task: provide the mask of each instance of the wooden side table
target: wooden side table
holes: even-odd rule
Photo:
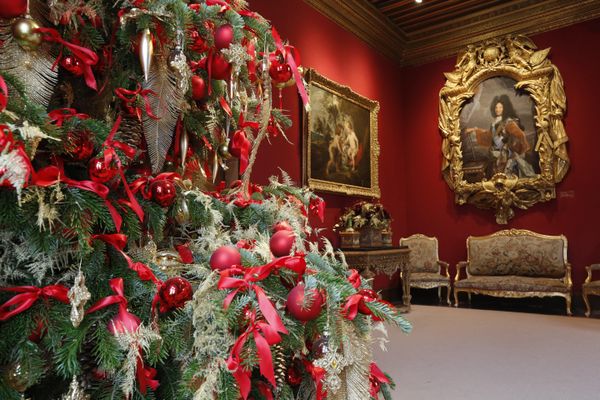
[[[389,276],[393,275],[396,271],[400,270],[403,290],[403,305],[406,313],[410,311],[410,280],[409,257],[410,250],[407,245],[402,247],[384,248],[341,249],[349,267],[357,269],[361,274],[367,278],[371,278],[378,274],[384,273]]]

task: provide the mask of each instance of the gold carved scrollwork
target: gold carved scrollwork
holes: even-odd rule
[[[563,119],[566,108],[566,99],[561,76],[558,69],[548,58],[550,49],[539,50],[529,38],[520,35],[488,40],[477,45],[471,45],[458,55],[455,71],[445,73],[447,82],[440,92],[439,127],[443,138],[442,147],[443,158],[442,173],[450,188],[454,190],[456,203],[461,204],[469,203],[484,209],[492,208],[496,210],[496,222],[503,225],[514,216],[513,207],[527,209],[538,202],[548,201],[556,197],[554,185],[563,179],[570,165],[566,144],[568,138],[563,125]],[[523,92],[531,97],[535,108],[534,121],[538,141],[531,147],[539,156],[539,172],[530,177],[521,177],[508,173],[497,173],[474,182],[467,181],[463,167],[463,151],[461,135],[460,114],[464,106],[475,94],[480,84],[487,79],[504,76],[516,80],[515,89]]]

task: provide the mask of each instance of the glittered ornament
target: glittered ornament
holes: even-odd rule
[[[79,60],[76,58],[72,56],[66,56],[61,59],[60,64],[61,66],[71,73],[76,76],[82,76],[84,72],[81,64]]]
[[[159,308],[160,312],[165,312],[180,308],[181,308],[192,298],[193,292],[191,284],[185,279],[181,277],[175,277],[169,279],[164,282],[159,291]]]
[[[186,198],[182,196],[177,203],[175,210],[175,220],[180,224],[182,224],[189,223],[190,219],[190,214],[189,209]]]
[[[293,246],[295,242],[295,234],[291,231],[285,230],[281,230],[274,233],[271,238],[269,243],[272,254],[276,257],[281,257],[290,255]]]
[[[10,388],[18,392],[24,392],[29,386],[29,373],[22,364],[18,363],[14,363],[4,368],[3,380],[6,385]]]
[[[221,53],[217,53],[212,57],[211,68],[211,78],[219,80],[225,80],[229,78],[231,74],[232,66],[225,58]]]
[[[224,270],[236,265],[241,265],[241,256],[237,248],[233,246],[222,246],[217,249],[212,255],[210,259],[210,265],[213,270]]]
[[[90,160],[88,168],[89,175],[91,180],[98,183],[105,183],[109,181],[115,177],[118,173],[118,169],[115,163],[110,163],[107,166],[103,157],[98,157]]]
[[[195,101],[200,101],[205,100],[208,92],[207,87],[205,80],[201,77],[197,75],[193,75],[191,79],[191,83],[192,97]]]
[[[215,30],[214,37],[215,47],[220,50],[221,49],[228,48],[232,42],[234,38],[234,32],[233,27],[229,24],[225,24],[220,26]]]
[[[275,84],[283,84],[291,80],[293,73],[291,68],[289,64],[283,63],[279,63],[278,61],[274,61],[271,65],[269,69],[269,74]]]
[[[218,153],[221,158],[227,160],[231,158],[232,157],[232,153],[231,155],[228,144],[224,143],[223,143],[218,146]]]
[[[74,132],[69,132],[66,139],[65,144],[65,152],[69,155],[71,159],[78,161],[86,161],[93,155],[94,151],[94,144],[90,137],[90,133],[87,131],[76,131]]]
[[[293,228],[292,227],[289,223],[288,221],[279,221],[272,228],[274,232],[285,231],[293,232]]]
[[[173,204],[177,194],[175,186],[171,180],[166,179],[153,182],[151,186],[151,190],[152,198],[156,203],[163,207],[168,207]]]
[[[5,19],[10,19],[18,17],[22,15],[26,14],[28,6],[28,0],[0,0],[0,18]]]
[[[301,321],[308,321],[316,319],[322,311],[323,303],[323,297],[316,289],[312,289],[306,292],[304,284],[300,283],[289,292],[286,303],[286,310],[291,316]]]
[[[42,36],[36,29],[40,28],[39,24],[31,18],[21,18],[14,22],[12,26],[12,32],[14,40],[25,50],[29,51],[36,50],[42,42]]]

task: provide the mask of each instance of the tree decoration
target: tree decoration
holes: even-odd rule
[[[192,98],[196,101],[202,101],[206,98],[207,94],[207,86],[203,78],[197,75],[193,75],[191,79],[192,93]]]
[[[159,291],[159,308],[162,313],[183,307],[192,297],[193,293],[191,284],[185,279],[181,277],[175,277],[169,279],[163,283]]]
[[[105,183],[113,179],[117,175],[118,171],[116,164],[111,162],[107,163],[105,158],[96,157],[90,160],[88,170],[90,178],[92,181],[100,183]]]
[[[210,267],[214,270],[225,270],[232,267],[236,265],[241,265],[241,256],[237,248],[233,246],[223,246],[215,250],[210,259]]]
[[[229,24],[224,24],[220,26],[215,30],[214,37],[215,47],[220,50],[223,49],[228,48],[233,41],[234,37],[234,31],[233,27]]]
[[[3,381],[12,389],[16,391],[21,393],[25,391],[30,385],[29,383],[30,375],[22,363],[18,363],[13,363],[4,368]]]
[[[10,19],[18,17],[23,15],[27,13],[28,5],[28,0],[0,0],[0,18],[5,19]]]
[[[271,251],[275,257],[281,257],[289,255],[294,245],[296,238],[294,232],[287,230],[281,230],[274,233],[271,238],[269,243]]]
[[[148,27],[141,32],[139,37],[138,54],[140,62],[144,76],[145,81],[148,81],[151,67],[152,63],[152,59],[154,52],[153,36]]]
[[[170,207],[174,202],[177,195],[176,187],[172,181],[168,179],[164,179],[162,180],[158,180],[152,183],[151,186],[152,199],[162,207]]]
[[[316,319],[322,311],[323,299],[320,293],[316,289],[306,290],[302,283],[295,287],[289,292],[286,303],[286,309],[289,314],[300,321],[310,321]]]
[[[70,319],[74,327],[77,328],[84,318],[84,309],[85,305],[91,298],[91,294],[85,284],[85,277],[80,269],[74,281],[73,287],[69,290],[68,295],[72,309]]]
[[[12,32],[14,40],[25,50],[30,51],[36,50],[42,42],[42,35],[37,31],[40,27],[37,22],[30,18],[22,18],[15,21],[12,25]]]

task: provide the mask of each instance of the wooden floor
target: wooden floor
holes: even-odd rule
[[[397,330],[390,328],[387,354],[375,349],[375,357],[381,368],[392,376],[397,384],[393,399],[428,400],[446,399],[467,400],[600,400],[600,319],[557,315],[547,315],[531,312],[517,312],[436,306],[413,305],[412,310],[406,317],[413,323],[413,333],[406,335]]]

